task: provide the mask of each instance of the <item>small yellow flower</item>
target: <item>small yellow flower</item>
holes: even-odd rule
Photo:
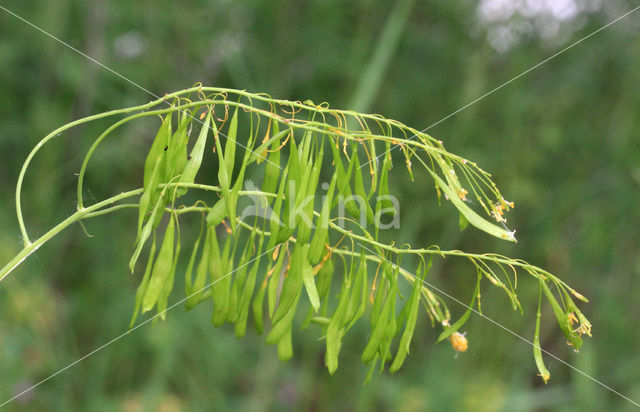
[[[574,332],[578,333],[580,335],[586,334],[587,335],[590,337],[592,336],[591,333],[591,326],[592,325],[588,324],[581,323],[579,327],[574,330]]]
[[[567,315],[569,321],[571,325],[578,322],[578,320],[574,313],[572,312]]]
[[[458,194],[459,198],[463,201],[465,201],[467,200],[466,196],[468,193],[468,191],[462,188],[458,190]]]

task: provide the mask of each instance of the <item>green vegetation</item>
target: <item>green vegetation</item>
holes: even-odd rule
[[[562,22],[553,36],[520,31],[507,49],[492,49],[495,22],[483,24],[474,3],[396,3],[268,2],[184,5],[165,1],[156,9],[145,3],[93,2],[7,2],[2,4],[158,95],[201,82],[219,87],[263,91],[290,101],[309,99],[368,113],[380,113],[421,130],[442,140],[449,153],[478,162],[517,207],[508,216],[508,229],[517,229],[518,244],[470,228],[460,232],[458,208],[450,206],[441,187],[440,208],[433,176],[414,158],[412,182],[402,149],[392,150],[388,187],[400,202],[400,227],[370,234],[382,245],[439,245],[441,249],[514,256],[543,267],[589,298],[590,303],[578,305],[595,326],[577,355],[568,345],[542,283],[527,275],[518,277],[517,293],[522,312],[510,310],[510,294],[481,282],[482,313],[633,400],[640,399],[637,312],[638,275],[640,151],[637,67],[639,63],[633,14],[442,122],[440,120],[635,6],[613,1]],[[7,407],[12,410],[204,410],[208,408],[251,410],[315,409],[320,410],[630,410],[632,404],[544,353],[540,353],[552,379],[543,385],[529,345],[425,284],[448,305],[452,324],[464,317],[469,349],[456,357],[449,342],[435,343],[444,331],[439,324],[433,329],[421,306],[414,329],[397,326],[393,354],[410,338],[409,353],[395,375],[372,373],[369,385],[361,386],[369,371],[360,361],[371,331],[366,312],[343,336],[344,323],[319,316],[302,331],[311,302],[303,277],[291,342],[294,358],[284,363],[277,360],[277,349],[263,343],[270,330],[269,294],[279,291],[275,281],[264,290],[263,336],[254,332],[256,306],[242,298],[235,305],[242,310],[233,326],[211,327],[212,308],[199,294],[168,312],[164,322],[149,323],[46,382]],[[125,332],[135,308],[136,291],[144,274],[154,235],[144,245],[132,277],[128,266],[137,236],[139,195],[143,193],[145,160],[160,125],[157,116],[145,116],[122,126],[101,143],[88,164],[79,196],[77,184],[83,159],[97,137],[113,124],[113,118],[96,119],[65,131],[38,153],[23,180],[22,211],[33,244],[58,222],[109,197],[138,188],[117,212],[71,225],[40,248],[0,283],[0,394],[5,400]],[[146,104],[150,96],[0,11],[0,106],[2,118],[0,177],[3,201],[0,216],[0,262],[7,263],[22,250],[23,230],[16,220],[13,204],[21,164],[38,141],[61,124],[107,111]],[[165,206],[154,253],[159,253],[170,216],[176,215],[174,239],[182,245],[167,308],[183,299],[183,289],[197,291],[207,269],[199,258],[210,244],[206,217],[219,195],[193,187]],[[468,258],[435,256],[424,281],[464,303],[471,303],[478,276]],[[242,211],[258,192],[278,193],[279,185],[260,186],[270,163],[254,161],[244,175],[261,187],[239,187],[237,210]],[[196,181],[218,187],[218,156],[226,150],[211,152],[213,134],[209,134]],[[318,298],[326,287],[331,297],[330,316],[339,305],[343,260],[335,253],[332,286],[317,284]],[[397,255],[356,240],[351,296],[362,290],[358,242],[396,264]],[[339,343],[339,366],[331,376],[324,365],[336,359],[319,339],[326,329]],[[412,254],[403,256],[400,265],[411,273],[422,273],[429,261]],[[331,183],[333,153],[326,143],[320,182]],[[401,280],[398,312],[413,299],[413,284]],[[249,113],[239,111],[239,143],[247,145]],[[496,223],[466,187],[471,208],[484,220]],[[255,275],[254,292],[260,292],[268,255]],[[367,259],[369,294],[378,263]],[[240,240],[234,256],[257,255]],[[239,173],[245,150],[237,146],[234,173]],[[256,249],[267,250],[268,238],[256,233]],[[189,154],[202,126],[193,121]],[[256,144],[261,144],[269,122],[262,120]],[[516,26],[533,21],[516,14],[510,18]],[[290,147],[283,147],[279,165],[286,167]],[[244,240],[251,233],[237,221],[238,235]],[[368,191],[372,175],[364,167],[363,186]],[[216,121],[219,133],[230,134],[229,125]],[[341,237],[331,228],[327,233],[334,246]],[[347,237],[335,250],[352,250]],[[562,308],[563,295],[547,282]],[[361,167],[369,160],[363,150],[357,152]],[[245,280],[250,285],[254,266],[249,265]],[[228,237],[222,224],[220,251]],[[222,201],[216,210],[224,214],[229,206]],[[180,213],[183,204],[198,210]],[[359,309],[344,305],[352,317]],[[144,312],[136,324],[151,318]],[[180,120],[172,116],[174,133]],[[320,198],[314,210],[322,215]]]

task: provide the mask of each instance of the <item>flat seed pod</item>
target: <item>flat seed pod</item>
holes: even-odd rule
[[[367,294],[368,290],[367,285],[367,270],[366,257],[364,251],[362,249],[359,265],[355,276],[353,280],[353,284],[349,306],[345,317],[344,324],[348,324],[346,330],[350,329],[355,323],[364,313],[366,311],[367,303]]]
[[[179,182],[182,183],[194,183],[196,175],[200,168],[202,161],[207,138],[211,122],[211,114],[209,110],[198,137],[193,147],[190,155]],[[188,189],[186,188],[178,188],[178,196],[181,196],[187,193]]]
[[[314,273],[311,265],[306,258],[301,262],[302,268],[303,282],[310,301],[311,305],[316,312],[320,309],[320,300],[317,288],[316,286]],[[309,246],[307,243],[304,247],[308,250]],[[304,253],[305,257],[308,253]]]
[[[254,327],[257,334],[262,334],[264,329],[264,314],[263,316],[264,300],[267,286],[266,282],[267,278],[261,283],[261,287],[259,288],[255,298],[253,300],[252,306],[252,310],[254,321]]]
[[[303,262],[307,259],[306,254],[308,249],[297,243],[296,242],[291,255],[290,269],[284,281],[278,305],[273,318],[273,322],[276,323],[285,316],[296,303],[303,284]]]
[[[149,256],[143,277],[136,291],[135,298],[135,306],[131,321],[130,322],[129,328],[132,328],[136,321],[142,305],[142,301],[146,291],[151,273],[152,268],[155,257],[156,243],[154,238],[149,255]]]
[[[458,196],[455,190],[450,187],[436,174],[430,171],[434,179],[442,191],[446,194],[449,199],[460,212],[467,219],[469,223],[481,230],[489,234],[502,239],[515,242],[516,241],[513,233],[488,221],[479,215],[463,202]]]
[[[164,175],[165,177],[164,182],[172,181],[174,177],[182,174],[186,166],[187,161],[188,127],[191,123],[192,117],[187,111],[183,111],[177,130],[174,134],[169,143],[166,153],[165,171]]]
[[[174,246],[175,220],[173,214],[165,231],[164,238],[155,263],[147,289],[143,298],[142,307],[142,313],[146,312],[152,309],[158,300],[165,283],[170,275],[173,266],[174,252]]]
[[[162,166],[162,158],[157,158],[156,162],[153,166],[149,179],[144,189],[145,189],[140,199],[139,204],[138,229],[136,242],[138,242],[140,238],[142,227],[148,216],[152,210],[157,200],[156,192],[159,184],[160,184],[160,170]]]
[[[257,256],[252,264],[253,265],[244,283],[242,292],[239,299],[238,308],[238,314],[235,327],[235,333],[237,337],[241,337],[245,334],[249,308],[254,290],[257,273],[260,265],[262,254],[262,248],[264,239],[262,236],[259,241]]]
[[[334,174],[325,197],[321,212],[316,221],[314,234],[310,246],[308,257],[310,263],[314,265],[320,261],[322,254],[324,250],[324,246],[328,239],[329,216],[330,216],[331,205],[337,181],[337,174]]]
[[[534,336],[533,349],[535,362],[542,380],[546,384],[550,377],[550,373],[544,364],[540,342],[540,329],[541,307],[542,288],[543,280],[540,280],[541,286],[539,294],[539,300],[537,312],[536,317],[536,323]]]
[[[407,309],[407,315],[406,324],[398,346],[398,350],[395,358],[390,368],[390,372],[393,373],[397,371],[403,364],[407,354],[409,353],[409,348],[413,335],[417,321],[420,296],[420,291],[423,283],[416,278],[413,286],[412,293],[406,305]],[[422,280],[424,277],[424,271],[421,278]],[[420,273],[420,267],[417,272]]]
[[[365,363],[369,363],[374,357],[388,332],[387,332],[390,327],[390,315],[395,304],[395,297],[396,295],[394,290],[389,290],[380,314],[371,332],[369,339],[361,357],[362,361]],[[395,329],[393,331],[395,334]]]
[[[278,343],[287,332],[290,332],[291,326],[296,312],[296,308],[301,294],[301,289],[298,289],[297,293],[292,297],[292,301],[287,310],[278,320],[274,322],[272,328],[265,338],[265,342],[268,344],[273,344]],[[280,309],[279,305],[278,309]]]
[[[280,247],[278,258],[274,267],[269,270],[270,275],[268,279],[267,293],[268,297],[268,315],[272,320],[277,306],[277,298],[278,286],[280,282],[282,276],[281,274],[286,254],[286,247]]]
[[[230,279],[229,275],[232,271],[232,266],[233,262],[228,259],[231,242],[230,238],[227,239],[222,254],[220,254],[215,228],[210,227],[209,230],[213,231],[210,237],[211,256],[209,262],[209,271],[212,279],[211,292],[214,306],[211,320],[215,327],[223,324],[227,319],[230,302]]]
[[[440,342],[444,340],[463,326],[469,318],[473,310],[472,309],[475,303],[476,296],[478,295],[480,284],[483,275],[479,272],[477,277],[477,281],[475,289],[470,303],[467,310],[465,312],[455,323],[445,329],[438,337],[437,342]]]
[[[196,306],[202,298],[204,288],[206,284],[209,270],[209,259],[211,258],[210,249],[210,242],[209,238],[211,235],[211,230],[205,229],[206,233],[203,245],[202,253],[196,271],[196,277],[192,287],[192,292],[187,296],[186,305],[186,310],[189,310]]]
[[[292,338],[292,329],[290,325],[289,328],[278,342],[277,350],[278,356],[281,361],[285,362],[289,360],[293,357]]]
[[[176,246],[173,259],[173,263],[169,274],[161,290],[157,303],[157,313],[161,315],[159,317],[163,322],[166,318],[166,312],[169,298],[174,286],[174,282],[177,265],[179,258],[181,246],[179,236],[176,242]]]
[[[567,314],[563,310],[544,281],[542,281],[541,284],[542,290],[546,296],[556,317],[558,325],[575,350],[579,350],[582,345],[582,340],[580,336],[573,331]]]
[[[168,146],[171,134],[171,115],[169,112],[165,117],[160,128],[155,137],[150,150],[145,160],[144,173],[144,187],[147,188],[157,161],[159,159],[163,159],[166,147]],[[164,181],[164,176],[162,174],[159,180]],[[163,164],[161,170],[165,169]]]
[[[332,374],[337,370],[338,364],[338,355],[340,350],[343,333],[342,325],[349,305],[350,291],[350,285],[346,278],[343,282],[338,305],[328,325],[326,333],[326,343],[325,362],[330,374]]]

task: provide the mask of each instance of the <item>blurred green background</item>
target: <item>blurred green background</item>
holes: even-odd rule
[[[331,106],[380,113],[422,130],[636,6],[636,2],[595,0],[414,2],[410,1],[140,1],[72,0],[24,2],[13,0],[1,4],[158,95],[200,83],[267,93],[279,98],[330,102]],[[509,224],[517,229],[519,244],[505,245],[471,229],[459,233],[455,209],[435,206],[431,181],[422,177],[412,184],[398,172],[391,179],[403,207],[397,241],[476,252],[496,251],[527,260],[557,274],[592,301],[580,307],[593,323],[593,336],[576,355],[567,347],[548,307],[543,312],[542,345],[548,351],[633,399],[640,402],[640,299],[640,229],[640,15],[636,12],[429,130],[453,152],[474,160],[493,175],[506,198],[517,203]],[[577,411],[632,410],[635,406],[557,361],[545,356],[552,378],[546,387],[538,379],[530,345],[475,315],[466,325],[471,349],[455,359],[448,343],[435,344],[437,333],[422,316],[407,364],[394,376],[376,374],[369,385],[361,386],[367,369],[358,359],[367,331],[363,326],[345,340],[338,371],[332,378],[323,366],[323,345],[314,329],[294,333],[294,359],[284,364],[253,330],[242,340],[235,339],[232,327],[212,328],[208,309],[203,305],[190,313],[176,307],[164,323],[143,327],[4,407],[8,410],[180,411],[185,410],[302,410],[333,411],[370,410]],[[0,403],[127,330],[139,275],[130,276],[127,265],[134,238],[135,213],[123,212],[87,221],[90,238],[76,225],[38,251],[0,285]],[[146,102],[152,97],[0,9],[0,265],[9,261],[21,247],[13,205],[15,184],[21,163],[38,140],[56,127],[89,114]],[[98,123],[73,129],[37,156],[25,182],[25,214],[31,234],[41,234],[74,210],[75,178],[86,149],[107,123]],[[144,156],[158,124],[146,121],[127,127],[103,147],[89,171],[86,196],[88,203],[140,185]],[[510,310],[506,296],[487,287],[483,294],[484,313],[532,340],[538,285],[523,275],[518,285],[525,315]],[[470,267],[448,261],[438,263],[429,277],[439,287],[467,302],[476,277]],[[465,309],[450,302],[455,317]],[[171,301],[182,298],[177,286]]]

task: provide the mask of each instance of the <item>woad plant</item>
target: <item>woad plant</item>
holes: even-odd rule
[[[578,350],[582,344],[581,335],[590,335],[591,325],[573,300],[588,301],[555,275],[526,262],[493,253],[476,254],[430,246],[421,249],[382,240],[386,229],[399,223],[399,205],[389,186],[389,176],[396,167],[406,168],[411,181],[416,173],[426,173],[433,182],[438,201],[451,204],[458,210],[461,229],[469,225],[505,241],[515,242],[515,231],[507,230],[505,215],[514,205],[504,199],[488,174],[471,161],[447,151],[442,142],[422,132],[382,116],[332,109],[326,104],[277,100],[263,94],[197,85],[143,105],[102,113],[67,123],[44,137],[29,154],[19,175],[16,191],[16,210],[24,247],[0,272],[0,281],[36,250],[73,223],[127,209],[138,209],[136,237],[129,266],[134,274],[142,269],[130,328],[135,325],[138,315],[156,309],[158,318],[164,319],[177,276],[184,276],[186,310],[205,303],[212,306],[211,321],[216,326],[231,322],[238,337],[244,336],[250,317],[256,332],[265,334],[265,343],[276,345],[279,358],[286,361],[293,356],[292,342],[295,314],[304,310],[302,328],[313,326],[326,345],[325,363],[330,373],[336,372],[342,340],[357,321],[369,322],[370,331],[360,359],[373,370],[396,372],[405,361],[419,317],[426,315],[432,326],[442,328],[438,341],[449,339],[456,350],[465,351],[469,342],[458,331],[474,310],[481,312],[481,288],[487,283],[506,292],[513,309],[523,311],[516,293],[518,274],[524,272],[539,283],[540,293],[534,337],[534,360],[545,384],[550,375],[543,362],[539,336],[542,296],[547,300],[568,343]],[[25,174],[36,153],[46,144],[74,126],[106,118],[116,120],[94,140],[77,174],[77,211],[34,241],[28,235],[21,208],[21,191]],[[88,205],[83,198],[86,167],[100,144],[121,126],[144,117],[156,117],[161,123],[145,160],[142,186]],[[466,312],[454,322],[443,298],[426,280],[433,259],[448,258],[466,259],[477,274],[475,287]],[[200,219],[199,231],[188,245],[182,245],[180,226],[188,219]],[[213,160],[217,166],[214,181],[195,183],[203,160]],[[397,148],[402,164],[393,165],[391,152]],[[247,177],[262,181],[258,188]]]

